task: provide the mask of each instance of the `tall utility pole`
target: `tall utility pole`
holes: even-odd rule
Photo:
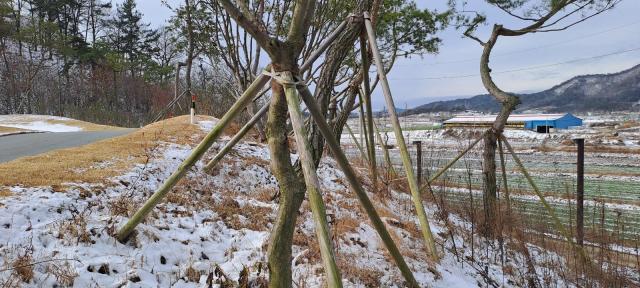
[[[577,194],[576,201],[577,208],[576,209],[576,233],[577,243],[582,246],[584,238],[584,138],[578,138],[573,140],[577,145],[577,179],[576,190]]]

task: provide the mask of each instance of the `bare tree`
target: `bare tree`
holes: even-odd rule
[[[291,259],[291,248],[295,226],[297,212],[304,198],[305,186],[291,163],[290,152],[288,144],[288,132],[286,123],[288,114],[283,85],[272,79],[271,86],[272,98],[268,114],[267,127],[267,139],[270,150],[272,172],[278,181],[280,192],[280,200],[277,218],[271,233],[268,255],[268,263],[270,274],[270,287],[292,287]],[[250,34],[262,49],[266,51],[272,61],[271,66],[273,71],[289,71],[297,75],[299,71],[297,60],[305,45],[309,26],[314,15],[315,1],[311,0],[299,0],[295,2],[287,35],[282,41],[278,36],[270,35],[262,19],[251,12],[245,1],[237,1],[235,5],[229,0],[220,0],[219,3],[243,30]]]
[[[487,0],[486,2],[496,7],[514,19],[523,23],[523,27],[514,29],[505,27],[501,24],[494,24],[490,34],[486,41],[481,40],[475,33],[478,26],[487,22],[486,16],[479,12],[466,10],[466,1],[458,6],[454,0],[449,3],[460,12],[458,16],[459,26],[464,28],[464,35],[480,44],[483,48],[480,63],[480,75],[485,88],[501,105],[501,109],[490,129],[484,136],[483,167],[483,194],[485,214],[485,231],[488,236],[496,236],[496,200],[497,196],[495,153],[497,146],[497,139],[504,129],[509,116],[520,103],[518,96],[501,90],[491,77],[490,58],[493,49],[500,37],[515,37],[533,33],[560,31],[567,29],[615,7],[621,0]]]

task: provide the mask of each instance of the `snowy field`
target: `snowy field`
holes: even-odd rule
[[[117,129],[117,127],[108,126],[95,124],[86,122],[64,117],[44,115],[16,114],[10,115],[0,115],[0,136],[9,134],[20,133],[49,132],[68,132],[91,131],[96,131]],[[15,128],[14,132],[7,128]]]
[[[63,117],[36,115],[0,115],[0,126],[17,128],[35,131],[58,132],[73,132],[82,131],[83,129],[79,127],[61,123],[51,123],[52,120],[61,122],[72,121],[72,119]]]
[[[266,145],[242,141],[213,175],[202,173],[203,162],[199,163],[138,228],[136,236],[128,244],[120,244],[113,236],[115,232],[153,191],[174,171],[194,146],[163,143],[148,163],[139,165],[106,184],[84,183],[68,183],[63,187],[8,187],[9,194],[0,198],[0,286],[5,287],[52,287],[56,286],[91,287],[205,287],[209,284],[219,288],[227,281],[259,287],[267,275],[265,258],[269,232],[277,209],[277,202],[272,200],[276,187],[276,181],[269,171],[269,154]],[[421,285],[425,287],[463,287],[492,286],[519,287],[524,285],[524,255],[510,250],[507,262],[501,262],[498,255],[475,253],[473,262],[468,240],[459,235],[449,238],[445,224],[435,220],[432,227],[443,258],[440,264],[434,265],[427,260],[416,219],[410,211],[410,196],[396,190],[384,194],[369,194]],[[345,185],[344,176],[332,159],[324,159],[318,172],[334,237],[334,244],[345,287],[404,287],[402,279],[354,196]],[[293,277],[298,287],[322,287],[325,283],[310,211],[306,201],[299,218],[294,241]],[[558,260],[556,255],[530,245],[533,258]],[[470,224],[452,215],[450,219],[457,229],[467,229]],[[553,269],[538,266],[540,277],[554,275]],[[436,219],[435,208],[427,204],[429,219]],[[228,138],[216,142],[212,149],[217,151]],[[476,236],[477,245],[486,241]],[[39,263],[23,268],[22,263]]]

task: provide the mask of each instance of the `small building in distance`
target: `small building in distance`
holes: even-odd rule
[[[563,114],[513,114],[508,118],[505,128],[533,130],[539,133],[547,133],[554,129],[567,129],[571,127],[582,126],[582,119],[581,119],[569,113]],[[490,127],[498,115],[459,115],[445,121],[443,123],[444,128],[479,128]]]

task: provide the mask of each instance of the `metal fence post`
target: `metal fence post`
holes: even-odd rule
[[[577,193],[576,202],[576,233],[577,243],[583,247],[584,233],[584,138],[578,138],[573,141],[577,144],[577,174],[576,195]]]
[[[422,183],[422,174],[423,170],[422,163],[422,141],[413,141],[413,143],[416,147],[416,174],[418,186],[420,187]]]

